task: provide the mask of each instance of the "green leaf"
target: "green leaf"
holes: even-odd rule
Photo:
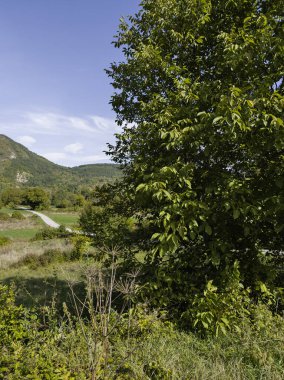
[[[223,317],[221,319],[224,324],[225,324],[228,328],[230,324],[227,318]]]
[[[196,234],[192,231],[190,231],[190,237],[193,241],[196,237]]]
[[[208,235],[212,235],[212,229],[209,224],[206,224],[205,227],[205,231]]]
[[[136,192],[138,192],[142,190],[144,190],[146,185],[143,183],[139,184],[136,188]]]
[[[213,120],[213,125],[217,123],[218,121],[223,120],[223,116],[217,116],[219,117],[215,117]]]
[[[261,282],[260,283],[260,288],[261,292],[266,293],[268,292],[268,290],[265,284]]]
[[[202,320],[201,322],[204,328],[206,329],[210,328],[209,327],[208,323]]]
[[[160,237],[161,234],[160,233],[156,233],[152,235],[151,239],[153,240]]]
[[[239,209],[234,209],[233,214],[233,218],[235,219],[239,218],[240,214],[240,213]]]

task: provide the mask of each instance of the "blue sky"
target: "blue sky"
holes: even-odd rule
[[[120,17],[135,13],[138,9],[139,0],[9,0],[1,2],[0,25],[0,132],[23,144],[33,151],[57,163],[68,166],[73,166],[90,163],[108,162],[108,158],[102,153],[106,148],[106,142],[115,142],[114,135],[119,130],[115,123],[115,115],[111,109],[109,102],[113,90],[104,71],[112,61],[122,60],[121,52],[111,44],[117,31]]]

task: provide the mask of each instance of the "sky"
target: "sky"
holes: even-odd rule
[[[115,122],[115,115],[109,103],[111,96],[114,91],[104,70],[109,67],[111,62],[123,60],[121,51],[111,44],[118,29],[119,19],[135,13],[139,8],[140,0],[2,0],[0,16],[0,134],[4,134],[27,147],[34,152],[56,163],[66,166],[75,166],[84,164],[109,162],[109,158],[102,152],[108,148],[106,144],[115,142],[114,134],[120,131]]]

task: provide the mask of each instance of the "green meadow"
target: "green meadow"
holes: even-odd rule
[[[76,226],[76,225],[78,222],[79,217],[79,213],[77,212],[73,212],[55,211],[57,212],[51,211],[44,211],[43,213],[52,219],[56,222],[61,225],[70,226]]]

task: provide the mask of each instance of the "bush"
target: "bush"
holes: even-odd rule
[[[3,246],[8,245],[11,241],[8,237],[0,236],[0,247]]]
[[[0,212],[0,221],[8,221],[10,219],[10,215],[6,213],[2,212]]]
[[[90,238],[87,237],[82,235],[75,235],[72,239],[74,246],[72,253],[72,259],[76,260],[77,259],[81,259],[83,255],[87,253],[90,246],[91,242]]]
[[[39,267],[44,267],[50,265],[51,263],[60,262],[70,261],[72,258],[72,252],[70,251],[62,251],[58,249],[48,249],[41,255],[37,255],[33,253],[31,253],[27,255],[17,262],[14,266],[18,267],[19,266],[27,266],[31,268],[32,269],[36,269]]]
[[[233,380],[242,379],[272,379],[279,380],[283,378],[283,342],[284,320],[262,310],[260,314],[265,325],[262,329],[255,329],[250,323],[244,324],[242,333],[229,333],[216,338],[201,339],[194,334],[181,332],[175,329],[173,325],[163,322],[157,313],[151,313],[145,307],[132,309],[127,313],[121,315],[111,310],[109,317],[109,332],[106,345],[102,339],[105,325],[100,323],[106,318],[104,313],[98,314],[91,308],[93,320],[72,315],[64,304],[65,319],[59,317],[54,306],[45,306],[36,312],[16,305],[13,289],[0,285],[0,379],[37,379],[70,380],[95,378],[99,380],[148,379],[156,380],[205,379]]]
[[[18,220],[22,220],[26,218],[23,216],[23,214],[19,211],[14,211],[11,216],[11,218]]]
[[[39,262],[38,260],[39,256],[33,253],[30,253],[25,256],[12,266],[18,267],[19,266],[28,266],[33,269],[35,269],[39,266]]]
[[[43,229],[36,233],[32,240],[34,241],[39,240],[48,240],[56,238],[62,238],[66,237],[70,235],[70,232],[67,231],[65,227],[61,225],[58,229],[49,227],[44,227]]]

